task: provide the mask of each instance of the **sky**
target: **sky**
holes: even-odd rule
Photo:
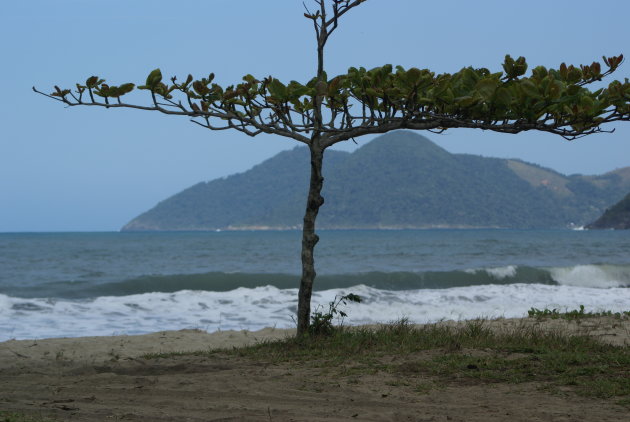
[[[31,0],[3,3],[0,18],[0,77],[3,95],[0,108],[0,232],[75,231],[115,231],[142,212],[191,185],[244,171],[281,151],[295,147],[297,142],[264,134],[253,138],[237,132],[211,132],[183,118],[133,110],[111,110],[64,106],[32,92],[31,86],[50,92],[55,84],[69,88],[95,74],[115,85],[127,82],[142,83],[151,70],[160,67],[165,78],[176,75],[182,80],[189,72],[198,78],[214,72],[222,85],[238,83],[245,74],[306,82],[316,73],[316,52],[312,24],[304,18],[302,0],[180,0],[176,2],[157,0]],[[531,69],[537,65],[557,68],[561,62],[578,65],[621,53],[630,56],[627,22],[630,6],[628,0],[611,0],[597,5],[583,0],[475,1],[370,0],[346,14],[326,47],[326,67],[329,76],[346,72],[349,66],[377,67],[387,63],[453,73],[465,66],[485,67],[498,72],[506,54],[526,57]],[[441,134],[423,134],[450,152],[523,159],[567,174],[599,174],[630,165],[630,124],[619,123],[612,134],[598,134],[570,142],[554,135],[535,133],[510,135],[470,130],[451,130]],[[364,137],[337,147],[350,152],[374,138]],[[612,77],[622,80],[630,76],[630,63],[625,63]]]

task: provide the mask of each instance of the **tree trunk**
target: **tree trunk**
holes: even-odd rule
[[[302,268],[302,275],[298,297],[297,326],[297,336],[307,334],[310,323],[310,312],[311,298],[313,285],[316,274],[314,266],[314,248],[320,238],[315,234],[315,223],[319,208],[324,204],[324,199],[321,195],[324,179],[322,175],[323,153],[325,152],[319,146],[318,140],[314,140],[310,145],[311,165],[311,171],[309,191],[303,223],[302,250],[301,254]]]

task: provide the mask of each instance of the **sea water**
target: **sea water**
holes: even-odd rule
[[[50,233],[0,234],[0,340],[142,333],[190,328],[208,331],[294,327],[299,282],[301,233],[297,231],[247,231],[239,232],[145,233]],[[576,309],[630,311],[630,231],[518,230],[407,230],[395,231],[357,230],[353,231],[322,231],[316,250],[317,276],[312,308],[324,307],[338,295],[356,293],[364,300],[359,304],[347,304],[345,324],[363,324],[394,321],[403,317],[418,323],[486,317],[524,317],[530,308]]]

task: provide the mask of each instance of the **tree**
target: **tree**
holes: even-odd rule
[[[72,90],[58,88],[49,94],[33,89],[38,93],[71,106],[93,106],[109,108],[128,108],[160,112],[166,114],[191,117],[194,123],[212,130],[234,129],[250,136],[266,133],[288,137],[307,145],[310,151],[310,181],[302,232],[302,272],[298,302],[298,335],[308,332],[312,289],[316,274],[313,253],[319,239],[315,231],[316,218],[324,200],[321,194],[324,180],[322,170],[324,151],[336,143],[371,134],[384,133],[398,129],[425,130],[439,132],[452,128],[474,128],[512,134],[532,130],[552,133],[570,140],[606,130],[601,127],[610,122],[630,120],[630,82],[613,81],[606,87],[592,91],[588,87],[614,72],[623,61],[623,55],[603,58],[604,66],[597,62],[578,66],[561,64],[557,70],[537,66],[525,77],[528,66],[524,57],[514,59],[506,54],[503,71],[494,73],[485,68],[466,67],[453,74],[436,74],[430,70],[387,65],[369,70],[352,67],[344,74],[329,78],[325,71],[325,46],[344,15],[367,0],[313,0],[316,7],[303,15],[313,24],[317,45],[317,74],[305,84],[295,81],[286,84],[270,76],[259,80],[248,73],[241,82],[224,88],[213,82],[214,74],[196,80],[190,74],[182,83],[175,77],[164,83],[160,69],[154,69],[137,89],[147,91],[151,101],[146,105],[123,102],[120,98],[137,88],[134,84],[109,85],[97,76],[92,76]]]

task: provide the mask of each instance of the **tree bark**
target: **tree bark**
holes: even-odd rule
[[[309,147],[311,160],[311,170],[309,191],[303,223],[302,248],[301,256],[302,266],[302,275],[298,297],[297,326],[297,336],[307,334],[310,323],[311,299],[313,285],[316,275],[314,264],[314,249],[319,239],[315,231],[315,224],[319,209],[324,203],[324,199],[321,195],[324,179],[322,175],[323,156],[324,151],[320,146],[318,140],[313,140]]]

